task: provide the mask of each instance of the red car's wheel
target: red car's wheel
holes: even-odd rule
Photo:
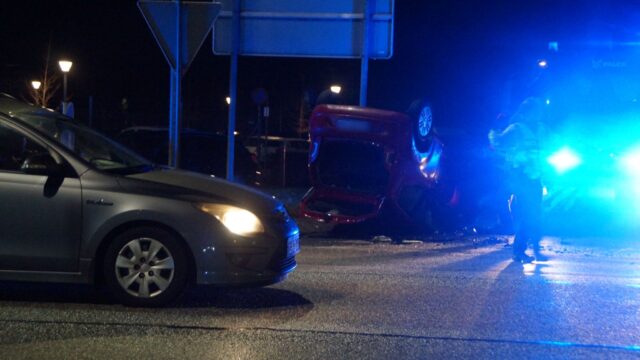
[[[433,117],[431,105],[426,100],[414,100],[407,111],[407,113],[411,118],[413,122],[412,125],[413,139],[419,152],[425,152],[429,150],[430,142],[429,135],[431,131],[433,123]]]

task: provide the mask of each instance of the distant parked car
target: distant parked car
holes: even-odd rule
[[[282,204],[272,197],[251,188],[201,174],[157,166],[125,147],[59,113],[29,105],[0,94],[0,280],[51,282],[103,283],[114,297],[125,304],[141,306],[158,306],[175,299],[189,283],[220,285],[264,285],[282,281],[296,266],[295,256],[299,250],[299,229]]]
[[[213,175],[224,178],[226,174],[227,139],[225,135],[189,129],[183,129],[181,133],[181,143],[180,168],[201,173]],[[163,127],[133,127],[122,130],[117,136],[116,140],[139,153],[156,164],[166,164],[168,157],[168,129]],[[238,138],[235,142],[235,180],[244,184],[255,185],[257,181],[257,164],[253,157]]]
[[[441,180],[443,145],[432,130],[432,116],[430,106],[423,102],[415,102],[408,113],[403,113],[363,107],[336,105],[320,105],[315,108],[310,119],[310,145],[309,168],[312,187],[301,203],[301,213],[305,216],[319,221],[340,224],[353,224],[388,215],[401,220],[396,223],[397,227],[417,225],[421,228],[431,228],[438,209],[449,201],[452,193],[444,190]]]
[[[294,138],[275,136],[255,136],[245,139],[246,148],[257,160],[261,174],[261,182],[266,185],[272,185],[294,187],[305,187],[309,185],[309,179],[307,167],[307,163],[309,150],[309,139]]]

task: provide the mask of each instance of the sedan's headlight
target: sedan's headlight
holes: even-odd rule
[[[245,209],[240,208],[228,205],[216,204],[198,204],[199,209],[215,217],[232,233],[244,236],[249,235],[263,233],[264,231],[264,226],[255,214]]]

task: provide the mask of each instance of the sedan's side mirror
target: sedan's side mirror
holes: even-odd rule
[[[34,175],[54,175],[62,173],[62,168],[54,159],[49,153],[45,153],[43,154],[38,154],[27,157],[24,161],[21,166],[21,171],[27,174]]]

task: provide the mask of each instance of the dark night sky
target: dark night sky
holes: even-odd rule
[[[576,42],[602,35],[609,36],[613,33],[637,37],[640,32],[640,5],[622,1],[514,0],[483,1],[467,0],[396,0],[396,24],[394,57],[388,61],[372,61],[370,68],[369,102],[371,106],[402,110],[416,97],[428,97],[433,103],[436,123],[468,127],[481,126],[506,107],[500,92],[509,76],[528,72],[537,59],[545,56],[547,41],[557,40],[563,43]],[[167,119],[168,83],[169,68],[133,1],[45,0],[1,2],[0,10],[0,89],[22,97],[27,91],[27,81],[38,76],[43,66],[48,42],[52,40],[52,61],[65,56],[74,61],[68,84],[81,113],[90,95],[94,96],[100,119],[96,125],[108,131],[123,126],[117,110],[121,98],[129,99],[131,116],[137,124],[165,124]],[[264,87],[269,92],[273,118],[286,126],[293,123],[298,115],[299,97],[303,90],[320,91],[332,82],[339,82],[356,100],[359,78],[359,62],[353,60],[243,58],[240,63],[239,128],[243,128],[255,112],[249,93],[255,87]],[[226,105],[223,100],[228,88],[229,59],[211,54],[211,41],[207,40],[185,78],[185,113],[187,126],[222,130],[226,120]]]

